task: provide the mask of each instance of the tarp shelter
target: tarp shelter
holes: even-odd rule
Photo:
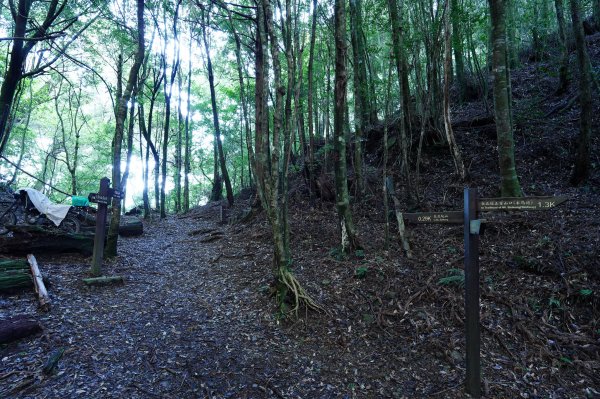
[[[32,188],[22,188],[18,190],[26,192],[31,202],[39,212],[43,214],[57,226],[59,226],[67,214],[71,206],[69,205],[62,205],[53,203],[51,200],[42,193]]]

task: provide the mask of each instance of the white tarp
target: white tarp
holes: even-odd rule
[[[31,188],[22,188],[18,191],[25,191],[28,195],[29,199],[39,212],[43,214],[58,227],[63,220],[71,207],[70,205],[65,205],[55,204],[41,192]]]

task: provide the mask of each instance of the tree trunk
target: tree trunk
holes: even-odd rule
[[[568,87],[569,81],[568,71],[569,61],[569,56],[568,52],[565,22],[563,4],[563,0],[554,0],[557,19],[558,31],[558,37],[561,56],[559,71],[559,84],[555,94],[561,94],[565,92]]]
[[[121,175],[120,171],[121,157],[121,144],[123,136],[128,103],[134,93],[134,88],[138,80],[138,75],[144,56],[145,49],[144,36],[144,0],[137,0],[137,25],[138,29],[137,48],[133,65],[130,70],[125,90],[118,100],[116,116],[116,124],[113,142],[113,189],[121,191]],[[121,200],[113,201],[111,218],[105,250],[105,255],[109,257],[116,256],[117,252],[118,231],[120,219],[121,207]]]
[[[580,73],[580,86],[579,95],[581,111],[580,116],[580,130],[577,147],[577,154],[575,162],[575,166],[571,178],[572,185],[580,185],[586,182],[590,174],[591,165],[590,156],[590,140],[592,124],[592,104],[591,87],[592,83],[590,67],[590,61],[585,41],[585,37],[582,24],[581,17],[580,4],[579,0],[570,0],[571,15],[577,51],[577,60]]]
[[[452,64],[451,25],[450,20],[450,16],[452,12],[451,7],[451,0],[446,0],[445,23],[445,46],[444,69],[444,80],[443,113],[446,136],[453,158],[456,170],[463,181],[466,179],[466,172],[462,158],[462,155],[454,136],[451,123],[449,106],[450,98],[450,84],[451,76],[450,67]]]
[[[234,202],[233,192],[229,175],[227,170],[225,157],[221,140],[221,135],[218,111],[216,100],[216,93],[214,83],[214,77],[212,64],[206,32],[206,24],[202,24],[202,34],[206,57],[207,59],[207,69],[211,98],[211,102],[213,118],[213,123],[215,131],[214,138],[216,145],[221,174],[223,181],[225,184],[227,198],[229,206],[233,206]]]
[[[341,232],[341,248],[343,252],[353,251],[361,248],[352,218],[349,200],[347,181],[346,143],[344,131],[346,123],[345,119],[347,103],[347,72],[346,15],[344,0],[335,0],[334,11],[335,46],[335,80],[334,103],[334,154],[337,208]]]
[[[189,46],[188,49],[188,65],[187,88],[187,102],[185,122],[185,139],[184,162],[184,179],[183,202],[183,208],[184,212],[189,211],[190,207],[189,175],[191,171],[191,156],[192,134],[189,123],[191,111],[191,91],[192,69],[192,34],[190,30]]]
[[[408,146],[407,129],[409,125],[407,122],[408,114],[408,102],[409,95],[406,74],[407,76],[406,64],[403,47],[403,38],[401,20],[398,10],[398,5],[397,0],[388,0],[388,8],[390,21],[392,28],[392,46],[397,73],[399,81],[400,93],[399,98],[400,102],[399,106],[401,114],[399,127],[401,144],[402,158],[402,174],[405,175],[407,192],[410,198],[412,191],[410,181],[408,159]]]
[[[452,35],[452,46],[454,50],[456,83],[458,88],[458,97],[460,102],[464,101],[466,86],[466,81],[464,61],[463,42],[461,24],[463,23],[461,20],[461,8],[459,8],[459,0],[451,0]]]
[[[22,70],[25,59],[27,55],[24,48],[24,38],[26,34],[27,23],[31,6],[31,1],[23,0],[19,0],[16,12],[14,16],[14,37],[10,57],[8,64],[0,90],[0,155],[4,154],[4,149],[5,145],[8,141],[8,132],[9,118],[14,98],[15,93],[22,75]]]
[[[175,212],[180,213],[182,209],[182,187],[181,183],[182,161],[183,126],[183,118],[181,106],[182,102],[181,100],[182,96],[182,70],[180,65],[177,79],[178,85],[178,98],[177,111],[178,118],[175,163],[174,184],[175,182]]]
[[[314,87],[314,59],[316,36],[317,12],[317,0],[312,0],[312,11],[311,32],[309,48],[308,71],[307,69],[308,79],[307,107],[308,125],[309,144],[308,147],[308,183],[310,196],[312,197],[314,192],[315,170],[314,148],[315,144],[314,116],[316,113],[313,106],[315,92]]]
[[[520,197],[522,193],[516,170],[514,154],[514,144],[510,98],[510,72],[509,72],[506,37],[506,0],[489,0],[492,25],[492,37],[493,51],[492,60],[494,83],[494,105],[499,156],[499,167],[501,178],[501,196]]]
[[[370,107],[368,95],[369,91],[367,78],[364,45],[364,41],[362,37],[362,13],[360,0],[350,0],[349,4],[351,24],[351,42],[353,51],[354,77],[354,126],[355,130],[354,139],[354,166],[355,180],[360,194],[364,193],[365,187],[363,172],[363,156],[362,145],[363,133],[369,121],[370,113]]]
[[[178,26],[179,8],[182,0],[177,0],[173,16],[173,32],[175,47],[175,53],[174,62],[171,68],[170,78],[167,79],[167,39],[168,34],[165,31],[165,38],[162,57],[164,79],[163,84],[163,89],[165,101],[165,108],[163,137],[162,150],[161,180],[160,201],[160,214],[161,218],[166,218],[167,209],[166,198],[166,184],[168,160],[168,146],[170,129],[171,107],[172,88],[176,77],[180,61],[179,56],[178,34],[177,27]],[[164,25],[166,30],[166,19]]]

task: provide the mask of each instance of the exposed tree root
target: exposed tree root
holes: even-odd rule
[[[318,311],[324,311],[324,308],[314,301],[306,292],[297,279],[290,270],[285,267],[281,267],[279,270],[279,288],[277,291],[277,300],[280,305],[280,308],[282,308],[287,298],[291,298],[294,305],[290,310],[283,312],[287,317],[293,313],[296,317],[301,304],[308,309]]]

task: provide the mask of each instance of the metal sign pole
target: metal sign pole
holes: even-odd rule
[[[96,216],[96,224],[91,273],[93,276],[97,276],[101,275],[101,269],[103,258],[106,226],[107,210],[107,201],[98,201],[98,210]],[[96,197],[105,198],[109,196],[109,189],[110,181],[106,176],[100,180],[100,189]]]
[[[464,258],[465,292],[466,356],[466,373],[465,388],[467,393],[476,398],[481,396],[480,338],[479,269],[479,235],[481,222],[478,218],[477,189],[464,188]]]

